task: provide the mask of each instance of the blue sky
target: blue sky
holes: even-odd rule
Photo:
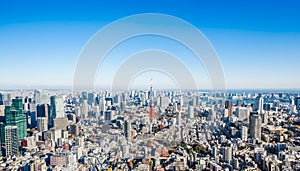
[[[12,88],[59,87],[71,87],[75,68],[78,57],[85,44],[93,34],[107,24],[120,18],[140,13],[162,13],[172,15],[184,19],[199,28],[206,36],[218,52],[225,74],[227,88],[300,88],[300,69],[299,65],[300,61],[300,1],[294,1],[234,1],[180,1],[168,0],[160,1],[156,0],[142,1],[67,1],[63,2],[57,1],[12,1],[0,1],[0,89]],[[119,66],[121,60],[120,55],[127,53],[127,48],[137,49],[158,47],[157,42],[168,41],[145,37],[128,42],[112,52],[100,68],[96,81],[99,86],[107,87],[113,75],[110,71]],[[192,57],[183,50],[177,54],[182,54],[181,58],[190,68],[197,80],[199,87],[209,88],[209,80],[201,64],[195,66]],[[160,88],[174,86],[166,77],[156,73],[147,73],[133,81],[136,86],[144,87],[148,84],[149,77],[153,77]],[[160,47],[171,51],[173,47]],[[173,49],[179,49],[175,42]]]

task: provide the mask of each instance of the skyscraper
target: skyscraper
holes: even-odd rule
[[[61,118],[65,117],[64,108],[64,101],[62,96],[51,96],[50,99],[50,111],[49,124],[52,128],[53,124],[53,120],[57,118]]]
[[[248,135],[248,128],[246,126],[242,126],[241,133],[241,137],[242,141],[247,141]]]
[[[16,126],[5,126],[5,142],[6,156],[10,156],[17,155],[19,150],[17,149],[19,149],[18,132],[18,127]]]
[[[228,100],[226,101],[225,102],[225,109],[228,109],[228,116],[231,116],[232,114],[232,101]]]
[[[1,92],[0,95],[0,105],[1,105],[5,104],[3,102],[3,96]]]
[[[93,93],[88,93],[88,103],[89,105],[93,105],[95,102],[95,94]]]
[[[37,120],[37,130],[41,132],[49,130],[48,129],[48,119],[45,117],[38,117]]]
[[[131,124],[130,120],[126,120],[124,123],[124,135],[127,141],[130,142],[131,142]]]
[[[249,118],[248,120],[249,116],[249,111],[247,107],[239,107],[236,109],[236,113],[239,121],[245,122],[249,123]]]
[[[300,97],[296,97],[295,100],[295,105],[297,110],[300,110]]]
[[[263,106],[264,104],[264,100],[262,96],[259,98],[258,105],[258,112],[259,114],[263,114],[264,112]]]
[[[48,118],[49,116],[50,111],[50,107],[49,104],[40,104],[38,105],[37,106],[37,117],[44,117]]]
[[[87,92],[83,91],[85,92],[82,92],[81,96],[82,98],[80,99],[84,100],[87,100],[88,99],[88,95]]]
[[[189,106],[188,109],[188,117],[189,119],[193,119],[194,117],[194,107],[193,106]]]
[[[83,101],[80,107],[81,113],[82,118],[85,119],[88,117],[88,110],[89,112],[88,108],[88,104],[87,100],[83,100]]]
[[[161,108],[165,109],[165,107],[166,109],[169,104],[169,98],[165,96],[161,96],[160,99],[160,104],[159,104]]]
[[[70,127],[70,134],[76,136],[80,135],[79,134],[79,125],[75,124],[71,124]]]
[[[225,162],[230,163],[232,159],[232,148],[230,147],[225,147],[224,150],[224,161],[227,161]]]
[[[6,106],[5,111],[5,116],[6,126],[17,126],[18,128],[18,139],[20,140],[25,139],[23,138],[27,136],[27,129],[26,116],[27,115],[23,114],[23,108],[22,99],[13,99],[12,101],[12,105],[10,106]]]
[[[262,123],[260,115],[256,114],[252,114],[250,122],[250,137],[258,140],[261,140],[261,127]]]
[[[178,126],[179,129],[181,126],[181,111],[182,107],[181,106],[177,115],[176,122],[176,123]]]
[[[34,99],[36,104],[47,104],[49,100],[48,93],[48,91],[46,90],[36,90],[38,89],[34,90]]]

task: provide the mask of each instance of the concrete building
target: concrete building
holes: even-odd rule
[[[19,151],[19,147],[18,134],[18,127],[16,126],[5,126],[5,142],[6,156],[10,156],[17,155]]]
[[[244,126],[242,126],[241,133],[241,137],[242,141],[247,141],[248,135],[248,127]]]
[[[188,109],[188,117],[189,119],[193,119],[194,117],[194,106],[189,106]]]
[[[258,114],[254,114],[251,116],[250,125],[250,137],[254,139],[261,140],[261,127],[262,123],[261,118]]]
[[[49,103],[49,99],[48,92],[47,90],[36,90],[38,89],[34,90],[34,96],[35,104],[45,104]]]
[[[37,130],[41,132],[49,130],[48,129],[48,119],[45,117],[38,117],[37,120]]]

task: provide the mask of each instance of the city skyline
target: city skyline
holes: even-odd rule
[[[275,0],[255,1],[222,0],[202,1],[191,0],[185,1],[174,0],[116,1],[103,0],[73,1],[42,1],[34,0],[24,1],[0,1],[0,165],[0,170],[49,171],[75,170],[82,171],[179,171],[183,170],[208,171],[252,171],[256,170],[281,171],[300,170],[300,82],[299,78],[300,46],[300,1],[292,0],[283,1]]]
[[[90,2],[85,4],[53,2],[36,2],[28,4],[20,2],[16,4],[9,2],[1,2],[0,23],[0,44],[2,48],[0,52],[1,68],[1,80],[0,85],[1,89],[72,88],[73,75],[78,58],[85,44],[95,33],[106,25],[120,18],[141,13],[161,13],[175,16],[186,20],[201,30],[214,47],[219,55],[225,76],[226,88],[231,89],[270,89],[298,89],[300,81],[296,79],[300,70],[297,64],[300,59],[300,29],[299,25],[300,15],[296,12],[300,5],[297,1],[275,2],[267,1],[244,5],[237,1],[232,1],[228,4],[224,2],[192,2],[188,3],[168,1],[158,4],[158,1],[148,1],[144,4],[131,2],[125,5],[115,2]],[[156,48],[176,53],[180,59],[190,70],[199,88],[210,89],[209,79],[204,67],[199,61],[195,63],[192,55],[178,43],[159,37],[144,36],[129,40],[115,48],[99,68],[96,80],[96,87],[103,88],[108,88],[113,74],[125,58],[132,53],[143,49]],[[133,88],[141,88],[146,89],[150,86],[150,77],[156,88],[176,88],[176,84],[163,74],[156,72],[147,72],[136,78],[132,84]],[[179,5],[180,9],[176,10]]]

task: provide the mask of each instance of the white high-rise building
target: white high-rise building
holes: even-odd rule
[[[183,96],[180,96],[180,101],[181,109],[184,105],[184,103]]]
[[[194,117],[194,107],[193,106],[189,106],[188,109],[188,117],[189,119],[193,119]]]
[[[41,132],[49,130],[48,129],[48,119],[45,117],[38,117],[37,120],[37,130]]]
[[[36,90],[38,89],[34,90],[34,99],[36,104],[47,104],[49,101],[48,91],[46,90]]]
[[[263,114],[264,113],[263,104],[264,106],[264,101],[263,97],[260,97],[259,100],[258,108],[258,112],[259,114]]]
[[[81,115],[83,119],[84,117],[84,119],[88,117],[88,110],[89,112],[88,108],[88,104],[87,100],[84,100],[80,107],[81,111]]]
[[[100,112],[102,112],[104,114],[106,110],[106,106],[105,103],[106,105],[105,99],[103,96],[100,101],[100,105],[99,103],[100,107]]]
[[[246,126],[242,126],[241,133],[241,137],[242,141],[247,141],[248,135],[248,128]]]
[[[161,96],[160,99],[160,107],[164,109],[168,107],[169,103],[169,97],[163,96]]]
[[[180,129],[181,123],[181,107],[177,115],[176,122],[176,123]]]
[[[174,104],[174,112],[177,112],[178,110],[178,106],[176,101]]]
[[[17,155],[19,151],[18,133],[18,127],[16,126],[5,126],[5,144],[6,152],[6,156],[10,156]]]

